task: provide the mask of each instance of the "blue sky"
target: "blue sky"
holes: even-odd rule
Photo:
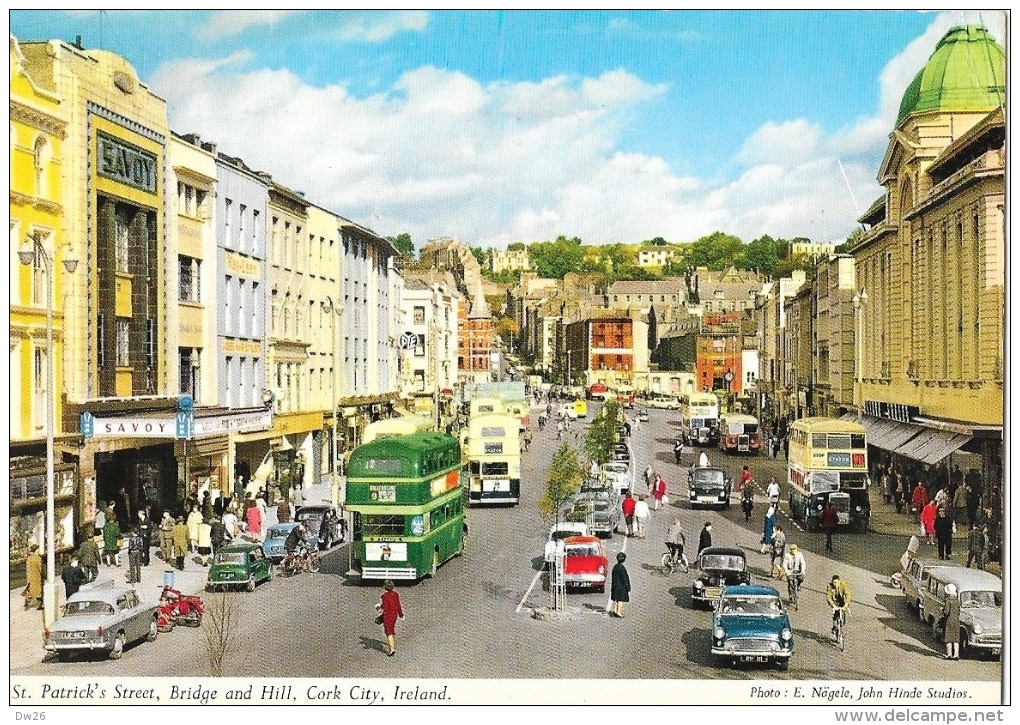
[[[749,241],[763,234],[841,242],[853,228],[856,216],[882,192],[875,179],[903,90],[950,26],[963,22],[985,24],[1002,43],[1005,23],[1002,12],[830,11],[174,11],[23,11],[10,12],[11,30],[20,40],[81,37],[84,47],[110,49],[126,57],[153,91],[167,100],[171,128],[180,133],[194,132],[319,204],[385,235],[410,232],[418,248],[430,237],[453,236],[484,247],[578,235],[585,243],[636,242],[657,236],[685,242],[720,229]]]

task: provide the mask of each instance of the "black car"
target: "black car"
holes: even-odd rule
[[[729,508],[732,485],[732,478],[724,469],[713,467],[691,467],[688,475],[689,503],[692,508],[699,506],[712,506],[722,508]]]
[[[710,607],[719,597],[724,587],[750,583],[750,574],[747,569],[746,552],[740,548],[732,547],[715,546],[706,548],[700,552],[698,560],[699,573],[692,585],[692,606],[706,605]]]
[[[344,528],[336,507],[329,503],[303,505],[297,509],[294,518],[296,522],[301,522],[305,529],[305,541],[309,549],[315,549],[324,550],[344,541]]]

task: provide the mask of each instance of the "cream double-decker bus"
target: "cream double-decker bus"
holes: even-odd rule
[[[792,424],[789,435],[788,476],[790,515],[810,530],[818,528],[821,514],[827,503],[831,502],[836,510],[839,524],[852,526],[859,531],[867,530],[870,517],[869,485],[866,430],[859,422],[821,417],[809,417],[797,420]]]
[[[470,416],[464,442],[466,457],[466,478],[470,503],[475,505],[484,504],[517,504],[520,498],[521,450],[519,420],[516,416],[501,414],[480,414]]]
[[[719,402],[717,396],[710,392],[692,392],[681,395],[681,436],[685,443],[695,445],[713,445],[718,441],[719,410]]]
[[[719,439],[718,444],[720,449],[729,453],[744,453],[755,455],[759,452],[761,444],[759,432],[759,422],[757,418],[750,415],[738,413],[726,413],[719,420]]]

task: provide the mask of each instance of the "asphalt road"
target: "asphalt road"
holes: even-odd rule
[[[560,442],[551,426],[535,435],[531,451],[525,454],[521,504],[507,508],[471,508],[466,553],[442,566],[435,579],[398,586],[406,617],[397,624],[397,656],[386,658],[381,628],[373,622],[380,589],[348,575],[348,550],[344,545],[326,554],[321,573],[268,581],[253,593],[205,594],[207,607],[222,601],[235,615],[223,674],[235,677],[389,677],[818,680],[1000,680],[1000,662],[985,660],[942,661],[939,645],[906,606],[900,591],[886,584],[907,542],[873,533],[839,535],[834,553],[825,556],[822,536],[784,527],[805,553],[809,571],[798,611],[792,612],[796,651],[786,672],[767,666],[724,667],[710,653],[711,612],[690,607],[690,586],[695,573],[663,575],[658,566],[665,530],[678,514],[693,545],[704,521],[713,521],[714,544],[736,545],[746,550],[754,582],[769,584],[767,559],[758,553],[762,508],[757,506],[752,523],[746,525],[737,504],[727,511],[691,511],[683,500],[684,472],[672,461],[676,411],[650,410],[651,420],[633,428],[632,443],[639,473],[650,460],[670,484],[671,506],[652,515],[648,539],[614,536],[606,542],[611,563],[618,551],[625,551],[634,590],[623,620],[606,616],[607,594],[570,593],[567,610],[551,619],[536,619],[534,612],[550,605],[541,556],[549,526],[535,506],[544,486],[548,464]],[[206,645],[209,617],[201,629],[178,628],[154,642],[132,646],[119,661],[95,659],[41,663],[20,674],[75,676],[199,676],[211,673]],[[824,600],[824,583],[836,571],[850,584],[854,596],[844,653],[828,642],[829,612]],[[783,462],[756,458],[749,461],[758,482],[780,474]],[[713,464],[727,466],[736,474],[745,461],[716,451],[708,451]],[[565,439],[580,450],[585,422],[574,422]],[[695,460],[699,449],[686,450],[685,467]]]

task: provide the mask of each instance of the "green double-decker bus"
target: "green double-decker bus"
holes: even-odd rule
[[[463,550],[466,530],[464,492],[461,482],[462,463],[460,445],[454,437],[436,432],[421,432],[379,439],[355,448],[349,459],[346,508],[353,512],[353,541],[362,579],[393,579],[416,580],[435,573],[440,565]]]

